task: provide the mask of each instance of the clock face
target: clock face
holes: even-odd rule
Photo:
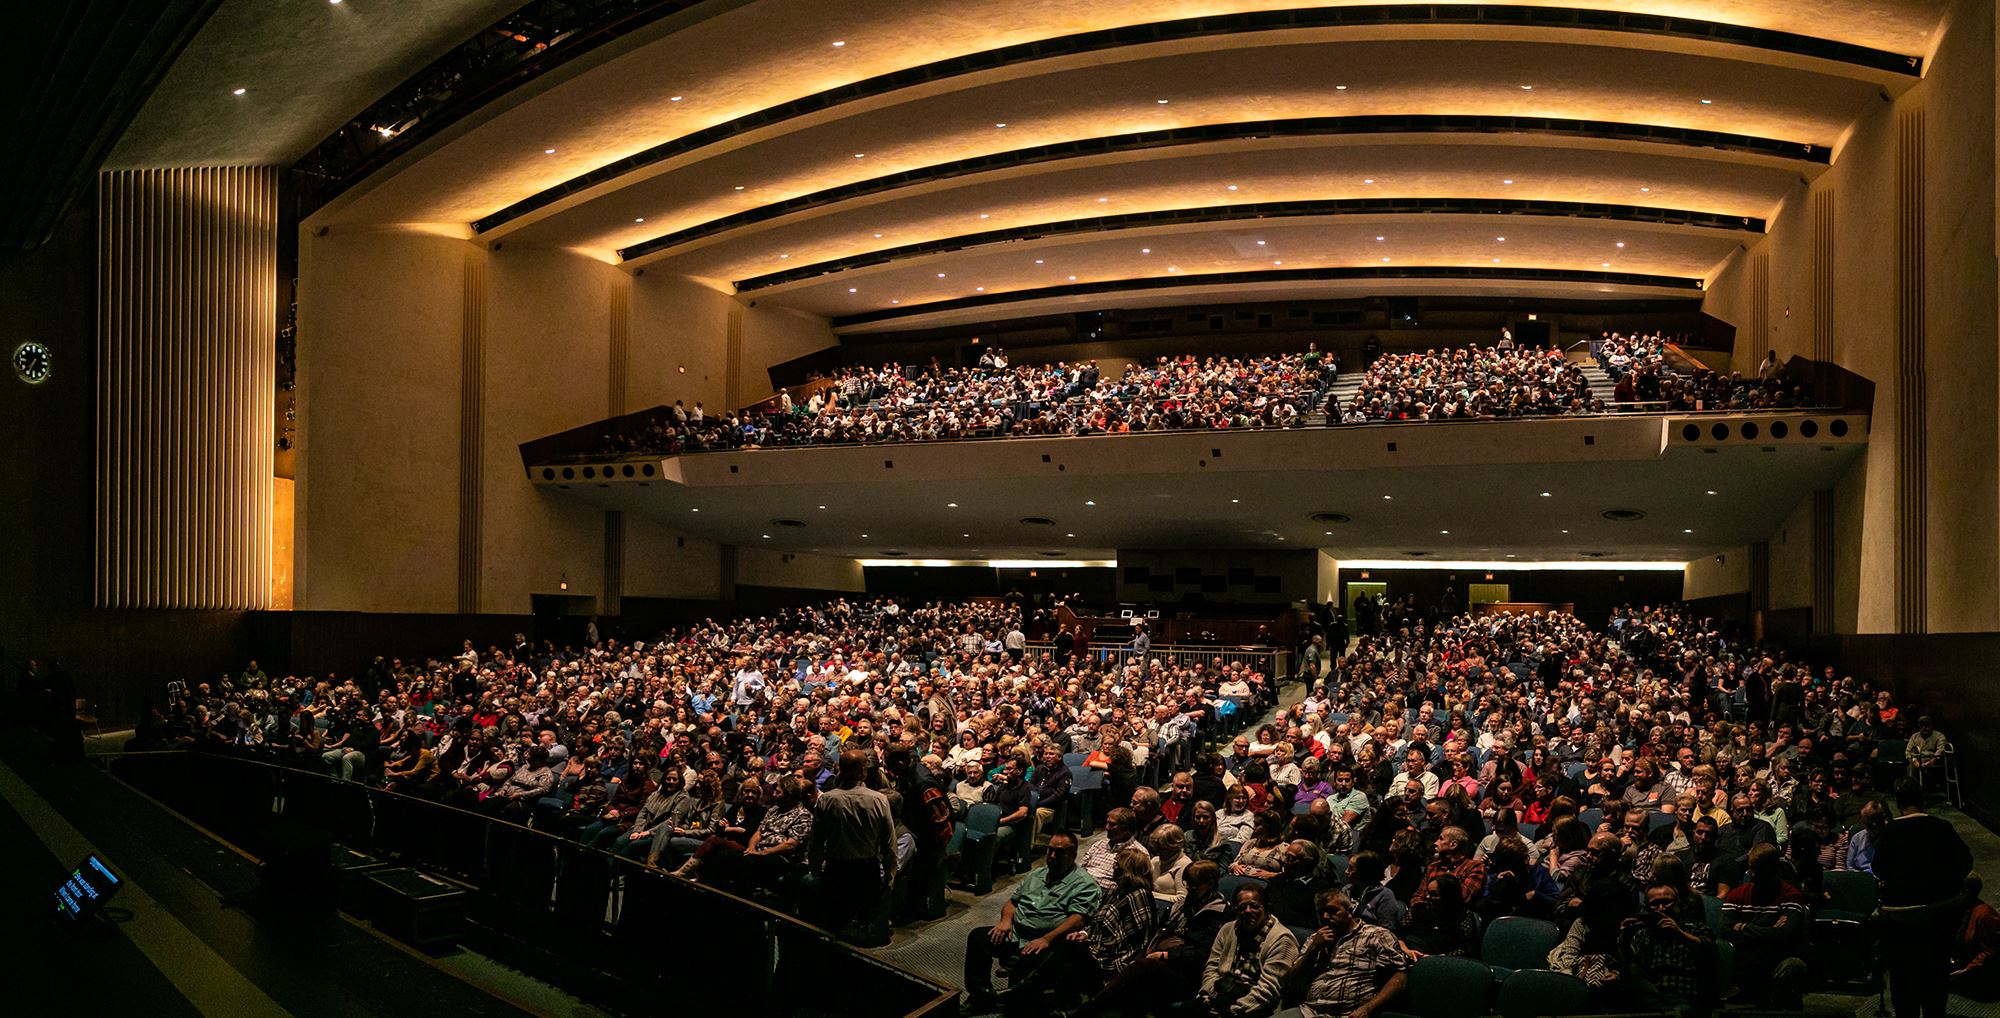
[[[25,342],[15,348],[12,358],[13,367],[18,377],[29,384],[37,384],[46,380],[52,371],[52,356],[49,348],[38,342]]]

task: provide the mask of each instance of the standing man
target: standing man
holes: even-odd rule
[[[1897,1018],[1942,1017],[1947,1014],[1948,984],[1958,920],[1963,915],[1966,878],[1973,865],[1968,847],[1949,822],[1922,812],[1922,786],[1907,777],[1896,784],[1896,802],[1900,816],[1886,824],[1875,844],[1873,872],[1882,882],[1881,900],[1890,928],[1883,941],[1888,958],[1891,998]]]
[[[844,932],[867,929],[876,901],[886,896],[893,883],[896,865],[894,819],[887,796],[865,784],[869,758],[862,750],[852,749],[840,753],[835,787],[820,794],[810,840],[809,857],[820,867],[822,888],[830,913],[829,927]]]
[[[1103,893],[1096,880],[1076,863],[1077,839],[1073,834],[1058,831],[1048,841],[1046,866],[1030,872],[1002,907],[999,920],[994,926],[977,928],[967,934],[962,984],[968,994],[960,1012],[967,1015],[991,1013],[999,1009],[999,1000],[992,986],[992,962],[1020,958],[1037,967],[1053,955],[1052,948],[1073,932],[1082,929],[1087,918],[1094,913]],[[1010,991],[1031,981],[1035,972],[1028,968],[1010,980]]]
[[[916,758],[914,747],[907,743],[899,742],[892,745],[885,755],[883,768],[899,793],[903,825],[913,838],[913,851],[907,867],[907,899],[901,910],[906,918],[939,919],[945,915],[943,868],[946,850],[952,836],[953,825],[948,797]]]

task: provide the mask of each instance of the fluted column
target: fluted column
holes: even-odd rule
[[[98,423],[96,441],[96,604],[102,607],[257,609],[271,601],[278,172],[272,168],[204,167],[108,171],[99,177]]]

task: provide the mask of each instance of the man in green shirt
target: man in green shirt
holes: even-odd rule
[[[1004,905],[997,925],[973,929],[967,936],[963,983],[968,995],[960,1010],[963,1015],[988,1014],[998,1010],[998,999],[992,987],[992,962],[1027,958],[1035,967],[1052,955],[1051,949],[1069,933],[1081,928],[1097,907],[1103,891],[1093,877],[1076,864],[1077,840],[1073,834],[1057,833],[1048,842],[1046,867],[1031,871]],[[1015,976],[1011,985],[1017,987],[1028,978],[1025,972]]]

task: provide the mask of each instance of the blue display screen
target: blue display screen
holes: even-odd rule
[[[122,885],[123,880],[93,853],[86,858],[53,893],[58,912],[72,920],[94,913],[110,899]]]

